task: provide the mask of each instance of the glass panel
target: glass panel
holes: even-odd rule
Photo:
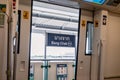
[[[21,24],[21,12],[22,11],[18,10],[18,17],[17,28],[16,29],[18,30],[16,30],[18,33],[18,48],[17,51],[18,49],[17,53],[19,53],[20,47],[20,36]]]
[[[87,23],[86,34],[86,49],[85,54],[88,55],[92,54],[92,47],[93,35],[93,23],[89,22]]]

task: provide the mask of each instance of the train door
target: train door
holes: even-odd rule
[[[56,80],[73,80],[75,79],[76,69],[78,73],[77,72],[77,77],[77,80],[81,79],[84,80],[90,80],[90,70],[91,64],[90,59],[91,61],[91,57],[89,54],[85,56],[85,47],[87,48],[85,45],[85,41],[87,41],[87,37],[86,33],[89,33],[87,28],[87,24],[86,24],[88,21],[88,26],[94,25],[92,23],[93,20],[92,15],[92,11],[86,10],[85,9],[79,10],[79,8],[75,8],[67,6],[67,7],[64,6],[47,3],[44,2],[34,1],[32,9],[32,17],[30,18],[31,6],[30,2],[26,3],[22,2],[24,1],[20,1],[19,9],[21,12],[21,20],[20,25],[21,23],[20,30],[20,44],[19,51],[20,51],[17,57],[16,64],[17,62],[16,69],[16,79],[19,80],[29,79],[33,80],[40,80],[38,79],[47,80],[51,79]],[[31,68],[28,68],[29,58],[29,49],[31,54],[30,58],[30,62],[29,67]],[[33,19],[32,20],[32,28],[30,32],[30,19]],[[79,53],[77,56],[78,46],[78,45],[80,46]],[[81,29],[79,29],[80,26],[79,22],[81,22]],[[81,15],[81,21],[78,20]],[[29,47],[30,43],[31,45],[30,50]],[[30,33],[31,35],[31,42],[30,39]],[[78,62],[75,61],[78,59]],[[80,76],[78,76],[79,74],[80,72]],[[80,31],[80,32],[77,31],[81,30]],[[80,39],[78,38],[81,37]],[[75,67],[78,66],[77,68]]]
[[[79,12],[79,8],[75,8],[67,7],[59,5],[52,4],[44,2],[36,1],[33,0],[32,13],[32,24],[31,39],[30,58],[30,65],[29,80],[73,80],[75,79],[76,63],[78,47],[78,42],[79,36],[78,38],[79,30],[79,16],[80,16]]]

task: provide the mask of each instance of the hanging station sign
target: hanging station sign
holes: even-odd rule
[[[85,1],[98,4],[102,5],[106,0],[83,0]]]
[[[47,39],[48,37],[47,42],[47,46],[52,46],[65,47],[75,47],[75,35],[70,35],[62,34],[48,33],[47,36],[48,36]]]

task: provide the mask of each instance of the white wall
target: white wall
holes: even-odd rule
[[[86,24],[84,28],[81,24],[80,26],[80,35],[79,39],[80,37],[79,41],[80,39],[79,46],[78,60],[77,73],[77,80],[89,80],[90,76],[90,56],[85,56],[85,45],[86,31]],[[92,11],[82,10],[81,11],[81,23],[82,25],[82,20],[85,20],[87,22],[88,21],[92,21],[93,20],[92,17]],[[80,62],[83,61],[83,63]]]
[[[93,52],[94,54],[92,56],[92,74],[93,72],[92,76],[92,80],[97,80],[97,75],[98,77],[100,76],[100,80],[103,80],[104,76],[106,78],[112,77],[115,77],[120,76],[120,64],[119,62],[120,58],[119,60],[120,54],[119,55],[120,51],[119,49],[120,45],[120,41],[119,43],[120,39],[119,34],[120,34],[119,32],[120,26],[119,28],[120,24],[120,16],[119,14],[111,13],[109,12],[109,15],[108,12],[109,11],[100,10],[99,10],[95,12],[95,20],[94,18],[95,22],[97,19],[98,23],[98,27],[94,28],[94,41],[93,50],[94,48]],[[101,75],[98,76],[98,72],[97,71],[99,70],[98,66],[99,68],[99,55],[98,53],[99,49],[97,45],[98,45],[99,41],[100,40],[102,41],[101,56],[100,65],[100,70],[101,70],[99,74]],[[107,17],[107,21],[106,25],[104,25],[102,24],[103,20],[103,15],[106,15]],[[119,79],[114,79],[116,78],[112,79],[104,79],[107,80],[120,80]]]
[[[107,29],[108,29],[107,36],[107,51],[105,59],[105,75],[103,76],[108,77],[120,76],[120,14],[110,13],[109,11],[109,19],[108,23],[109,25]],[[109,80],[113,80],[115,79],[111,79]],[[120,78],[118,79],[120,80]]]

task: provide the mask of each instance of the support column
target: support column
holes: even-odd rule
[[[104,80],[104,59],[106,52],[106,46],[107,48],[106,43],[107,43],[106,41],[107,35],[106,37],[107,33],[107,29],[108,23],[107,24],[108,20],[107,22],[108,18],[108,11],[102,10],[98,10],[100,11],[95,11],[94,20],[94,28],[95,26],[94,30],[94,34],[93,45],[93,50],[92,61],[92,65],[91,70],[92,68],[91,72],[92,70],[91,79],[92,80]]]

